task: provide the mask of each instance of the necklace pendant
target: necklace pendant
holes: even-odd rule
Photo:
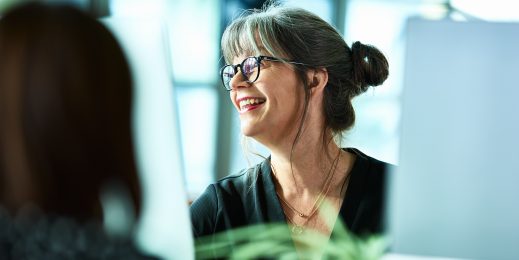
[[[300,218],[301,217],[305,217],[305,215],[301,213],[299,213]]]
[[[296,225],[294,225],[291,229],[291,230],[294,235],[298,235],[302,234],[304,230],[303,227]]]

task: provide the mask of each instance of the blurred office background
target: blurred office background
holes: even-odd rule
[[[167,55],[172,90],[171,98],[175,107],[175,120],[178,127],[178,148],[181,156],[179,169],[185,185],[189,199],[195,199],[211,182],[253,164],[261,159],[244,151],[241,146],[238,116],[229,100],[227,91],[220,85],[219,70],[223,63],[220,51],[220,36],[226,25],[244,9],[261,7],[265,1],[261,0],[68,0],[101,18],[106,18],[159,19],[167,30],[164,35],[165,49],[160,51]],[[356,147],[370,155],[391,163],[398,164],[398,126],[400,111],[399,101],[403,78],[406,20],[411,17],[422,17],[426,19],[480,20],[491,21],[519,21],[518,4],[513,0],[302,0],[283,0],[286,4],[305,8],[317,14],[337,28],[348,44],[358,41],[376,46],[387,55],[390,66],[390,75],[385,84],[369,91],[355,100],[357,119],[355,127],[345,135],[342,145]],[[0,0],[0,8],[4,8],[17,0]],[[257,150],[264,155],[269,154],[257,144]],[[162,205],[175,198],[163,197]],[[161,178],[152,174],[144,178]],[[140,48],[153,48],[153,46],[140,46]]]

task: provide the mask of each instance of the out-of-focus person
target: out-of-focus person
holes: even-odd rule
[[[33,2],[15,6],[4,13],[0,21],[0,259],[148,259],[134,246],[132,238],[134,224],[140,213],[141,194],[134,156],[131,125],[132,95],[132,79],[127,61],[119,44],[109,30],[94,18],[71,6],[63,4],[45,4]]]

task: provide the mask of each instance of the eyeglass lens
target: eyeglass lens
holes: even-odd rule
[[[225,87],[230,90],[231,89],[230,82],[237,72],[239,66],[245,79],[249,82],[254,82],[258,78],[259,68],[258,70],[259,62],[256,57],[247,57],[241,64],[236,66],[230,65],[225,66],[222,71],[222,79]]]

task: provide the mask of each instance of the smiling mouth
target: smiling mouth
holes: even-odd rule
[[[244,112],[252,110],[258,107],[266,101],[265,99],[257,98],[246,98],[248,99],[243,99],[239,101],[239,104],[240,112]]]

